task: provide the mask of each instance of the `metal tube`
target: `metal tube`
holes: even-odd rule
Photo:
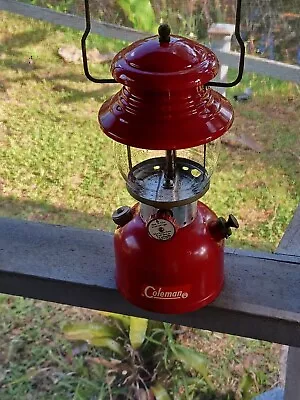
[[[169,186],[173,186],[172,180],[173,181],[175,177],[176,157],[176,150],[166,150],[166,157],[165,176],[165,184]]]
[[[131,172],[132,168],[132,160],[131,151],[131,147],[127,145],[126,148],[127,146],[127,157],[129,169],[129,173]]]

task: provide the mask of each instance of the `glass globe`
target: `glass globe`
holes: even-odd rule
[[[143,203],[151,205],[158,208],[170,208],[179,206],[190,203],[196,200],[205,194],[209,187],[210,178],[216,166],[220,149],[220,138],[207,144],[187,149],[173,150],[149,150],[130,147],[114,141],[114,151],[117,164],[119,170],[126,183],[129,193],[137,200]]]

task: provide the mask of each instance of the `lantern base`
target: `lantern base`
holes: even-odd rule
[[[118,290],[131,303],[146,310],[161,313],[176,314],[194,311],[209,304],[218,296],[222,289],[224,280],[224,240],[218,240],[210,233],[209,225],[218,219],[215,213],[202,203],[197,202],[197,213],[193,222],[186,226],[179,228],[170,240],[159,240],[149,236],[147,225],[140,216],[139,207],[135,206],[133,209],[134,215],[131,221],[116,230],[114,240],[116,260],[116,282]]]
[[[218,297],[222,290],[224,285],[224,280],[220,287],[216,291],[212,293],[206,298],[194,303],[182,304],[176,304],[176,306],[167,304],[168,305],[158,305],[153,302],[149,303],[141,302],[137,302],[137,298],[128,296],[128,293],[122,292],[122,286],[117,285],[118,290],[125,299],[132,304],[138,307],[148,311],[165,314],[180,314],[192,312],[197,310],[203,308],[211,303]]]

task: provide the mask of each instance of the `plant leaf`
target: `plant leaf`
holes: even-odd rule
[[[151,386],[150,390],[152,391],[155,396],[155,399],[158,400],[171,400],[171,399],[167,391],[160,383],[156,383],[156,385],[155,386]]]
[[[115,313],[103,311],[99,311],[99,314],[105,317],[106,317],[118,320],[122,323],[125,328],[128,328],[130,325],[130,317],[126,315]]]
[[[135,29],[144,31],[149,32],[153,32],[156,28],[156,22],[154,10],[150,0],[117,0],[119,7],[121,7],[124,13]]]
[[[84,322],[82,323],[75,323],[67,324],[63,327],[63,331],[66,337],[70,340],[80,340],[89,341],[95,338],[104,337],[116,337],[120,334],[117,329],[108,325],[104,323],[97,322],[93,323],[88,323]]]
[[[131,0],[117,0],[119,7],[121,7],[128,20],[135,26],[133,27],[137,29],[135,22],[134,13],[132,9]]]
[[[88,341],[91,345],[98,347],[102,347],[107,348],[121,356],[124,356],[124,350],[120,344],[111,338],[107,337],[95,337]]]
[[[131,5],[131,1],[129,0],[117,0],[117,4],[120,6],[127,17],[128,18],[129,18],[132,11]]]
[[[202,354],[198,352],[193,349],[189,348],[176,344],[173,351],[175,358],[182,363],[186,368],[191,369],[191,368],[197,371],[203,377],[210,388],[214,391],[214,386],[210,380],[208,376],[207,364],[208,364],[207,360]]]
[[[136,350],[137,349],[142,345],[145,339],[148,325],[148,319],[134,317],[130,317],[130,324],[129,335],[130,341],[132,348]]]
[[[253,386],[254,382],[254,380],[252,376],[247,372],[248,373],[245,373],[242,379],[240,384],[239,389],[240,392],[242,397],[240,398],[243,400],[249,400],[253,398],[254,394],[251,390]]]
[[[113,369],[117,368],[122,365],[122,361],[120,360],[113,359],[109,360],[106,359],[98,356],[99,357],[86,357],[85,360],[90,363],[101,365],[102,365],[107,368],[112,370]]]
[[[148,32],[152,32],[156,29],[156,25],[155,14],[151,3],[150,0],[135,0],[134,3],[134,9],[135,17],[137,22],[138,29]]]

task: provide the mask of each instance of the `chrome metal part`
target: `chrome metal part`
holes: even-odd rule
[[[196,216],[197,212],[197,200],[195,202],[182,206],[171,208],[172,216],[175,220],[178,227],[181,228],[186,226],[193,222]],[[140,215],[143,221],[147,223],[150,218],[158,213],[159,209],[152,206],[146,204],[140,203]]]
[[[165,178],[164,187],[167,188],[172,188],[173,186],[173,182],[175,177],[176,171],[176,150],[166,150],[166,159]]]
[[[131,147],[127,145],[126,147],[127,149],[127,158],[129,170],[133,169],[132,168],[132,160],[131,151]]]
[[[172,187],[165,186],[165,169],[166,157],[157,157],[142,162],[134,166],[130,172],[128,177],[127,188],[131,196],[142,203],[150,205],[156,208],[169,209],[185,205],[195,201],[205,194],[209,187],[210,180],[206,169],[200,164],[185,158],[176,157],[175,174]]]

